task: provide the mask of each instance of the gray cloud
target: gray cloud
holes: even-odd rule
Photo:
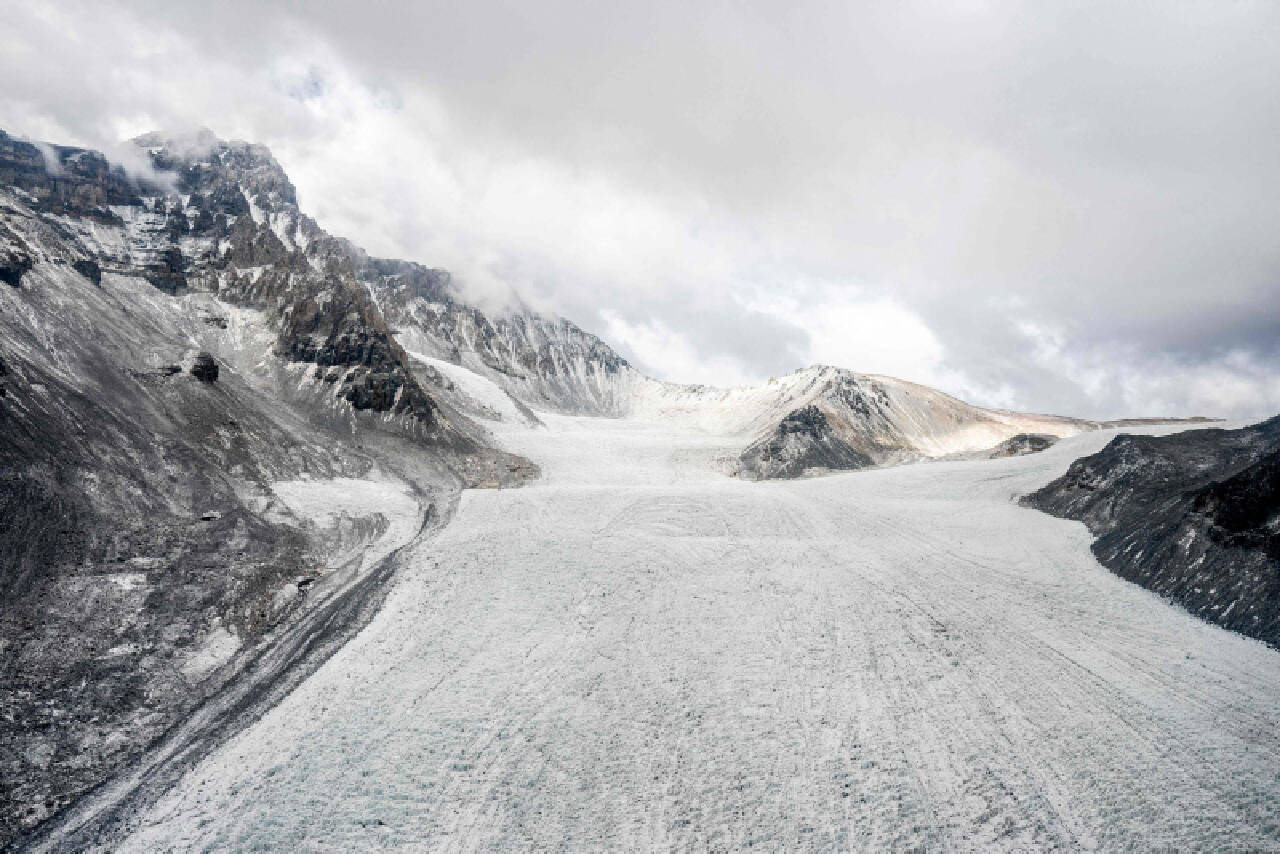
[[[659,372],[692,371],[699,380],[760,378],[818,360],[899,373],[989,402],[1097,416],[1163,411],[1259,414],[1280,409],[1280,245],[1273,237],[1280,207],[1280,49],[1280,7],[1263,4],[974,3],[958,4],[741,3],[737,4],[404,3],[316,5],[245,2],[21,5],[0,0],[0,126],[32,137],[96,144],[155,125],[198,124],[272,145],[323,222],[376,250],[449,266],[481,294],[514,288],[537,303],[626,336],[629,355]],[[846,317],[857,332],[842,339],[831,317]]]

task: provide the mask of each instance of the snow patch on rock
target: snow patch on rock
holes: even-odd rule
[[[475,405],[481,417],[489,420],[530,424],[533,419],[527,408],[522,408],[511,395],[490,379],[463,366],[417,352],[407,351],[410,357],[432,367],[446,378]]]

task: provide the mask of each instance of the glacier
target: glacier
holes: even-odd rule
[[[1280,846],[1280,651],[1206,624],[1098,566],[1083,526],[1020,507],[1013,500],[1061,474],[1073,460],[1108,443],[1110,429],[1069,436],[1039,454],[993,460],[926,463],[797,480],[750,483],[724,476],[713,464],[737,439],[668,420],[542,414],[539,427],[511,419],[487,424],[507,448],[540,464],[544,478],[518,490],[467,490],[449,527],[408,549],[384,607],[366,628],[265,716],[211,754],[135,822],[120,850],[735,850],[754,846],[768,850],[1277,850]]]

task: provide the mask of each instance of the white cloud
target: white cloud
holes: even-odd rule
[[[708,7],[655,3],[577,9],[472,3],[293,7],[284,3],[0,2],[0,128],[35,138],[100,147],[149,129],[201,127],[270,145],[298,186],[301,202],[325,226],[373,251],[449,268],[486,306],[509,302],[512,293],[594,328],[661,375],[723,384],[758,379],[818,360],[923,381],[984,403],[1084,414],[1241,410],[1279,405],[1280,250],[1271,233],[1280,194],[1272,141],[1280,130],[1280,55],[1266,39],[1278,14],[1266,7],[1214,3],[1164,17],[1134,7],[996,3],[951,11],[907,5],[869,8],[816,2]]]
[[[669,328],[659,319],[641,323],[630,323],[616,313],[606,310],[599,313],[605,325],[602,333],[605,338],[629,354],[638,366],[657,378],[686,383],[723,386],[747,385],[759,381],[757,377],[744,373],[735,361],[721,357],[705,358],[691,345],[686,335]]]
[[[1150,416],[1183,416],[1196,415],[1245,419],[1267,417],[1280,411],[1280,373],[1253,354],[1238,348],[1225,352],[1212,361],[1193,362],[1163,353],[1148,354],[1131,345],[1111,344],[1089,349],[1070,349],[1068,338],[1058,329],[1024,320],[1017,325],[1027,341],[1030,358],[1064,383],[1079,387],[1099,407],[1092,414],[1101,417],[1121,417],[1139,413]]]
[[[52,146],[44,142],[37,140],[31,140],[32,144],[37,148],[44,162],[46,171],[52,176],[56,176],[62,174],[62,164],[56,152]]]

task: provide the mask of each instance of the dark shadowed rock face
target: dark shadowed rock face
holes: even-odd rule
[[[95,286],[101,286],[102,272],[100,266],[94,261],[90,259],[82,259],[71,262],[74,270],[83,276]]]
[[[339,394],[356,409],[410,415],[427,424],[434,424],[438,406],[412,376],[408,367],[408,358],[362,287],[350,283],[336,286],[323,307],[310,297],[304,298],[286,310],[275,352],[288,359],[313,363],[320,367],[347,368],[342,374]]]
[[[1092,549],[1102,564],[1123,577],[1166,596],[1207,620],[1280,647],[1280,417],[1240,430],[1195,430],[1163,437],[1119,435],[1101,452],[1074,462],[1064,476],[1022,500],[1024,504],[1062,517],[1083,521],[1097,538]]]
[[[1225,546],[1264,551],[1273,561],[1280,562],[1280,448],[1242,470],[1234,476],[1197,492],[1194,506],[1210,523],[1210,534]]]
[[[817,407],[811,405],[790,413],[781,420],[773,433],[755,442],[744,451],[740,458],[740,474],[761,479],[797,477],[809,471],[861,469],[874,465],[872,458],[852,447],[832,430],[826,415]]]
[[[170,294],[175,295],[187,287],[186,270],[186,263],[180,250],[176,247],[168,247],[159,251],[157,261],[146,269],[145,275],[148,281],[156,288]]]

